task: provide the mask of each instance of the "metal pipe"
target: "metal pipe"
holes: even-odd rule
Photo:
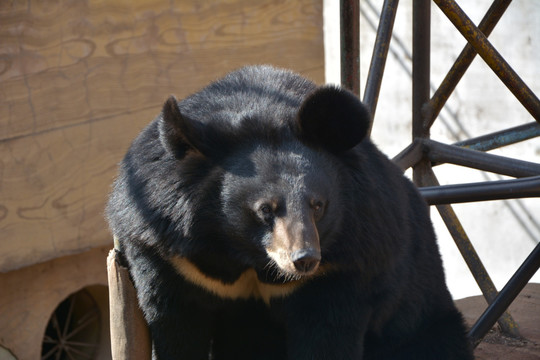
[[[490,134],[458,142],[451,145],[442,144],[432,140],[422,139],[416,139],[407,147],[391,160],[404,171],[413,166],[421,160],[425,153],[431,152],[431,159],[438,159],[438,161],[454,163],[456,154],[461,153],[460,148],[466,148],[462,150],[474,150],[477,157],[481,157],[481,152],[490,150],[540,136],[540,124],[534,122],[527,124],[518,126]],[[540,167],[537,163],[523,162],[519,160],[504,158],[504,164],[511,162],[517,165],[522,165],[525,169],[527,175],[520,173],[518,177],[537,175],[535,173],[530,173],[530,167],[540,171]],[[495,163],[499,158],[495,155],[485,154]],[[459,157],[462,160],[467,161],[467,152]],[[475,168],[476,166],[472,164],[465,165],[461,162],[457,165],[463,165]]]
[[[413,17],[412,50],[413,57],[412,68],[412,134],[413,140],[417,138],[429,138],[429,130],[426,131],[423,125],[424,121],[422,111],[422,107],[429,101],[430,95],[430,22],[431,0],[413,0],[412,17]],[[414,165],[413,170],[413,181],[418,186],[423,186],[425,174],[430,170],[430,164],[427,160],[423,160]]]
[[[374,118],[384,71],[387,56],[391,41],[395,17],[399,0],[385,0],[383,6],[372,56],[365,89],[364,94],[363,101],[367,106],[370,112],[372,119],[369,130],[370,135]]]
[[[359,58],[360,51],[359,38],[359,0],[340,0],[340,29],[341,67],[341,82],[342,86],[350,90],[358,96],[360,96],[360,71],[359,67],[360,63]]]
[[[452,0],[433,0],[465,38],[507,87],[529,112],[536,121],[540,122],[540,101],[530,89],[497,51],[482,32],[474,24],[457,4]]]
[[[424,138],[429,136],[429,132],[425,131],[423,124],[423,115],[421,110],[425,103],[429,102],[430,94],[430,8],[431,0],[415,0],[413,3],[413,36],[412,51],[413,55],[412,70],[412,80],[413,84],[412,93],[413,119],[413,139],[420,137]]]
[[[494,301],[497,295],[497,290],[468,236],[453,209],[450,205],[435,205],[448,230],[479,287],[486,301],[490,304]],[[499,320],[499,324],[504,333],[514,337],[520,337],[517,325],[511,316],[508,312],[504,312]],[[425,175],[432,186],[441,186],[432,170]]]
[[[477,54],[473,47],[468,43],[464,48],[429,102],[424,109],[426,123],[423,125],[427,128],[431,127],[446,102]],[[487,37],[491,32],[508,7],[512,0],[495,0],[490,7],[478,27]]]
[[[418,188],[421,194],[429,205],[433,205],[468,202],[510,199],[530,197],[540,197],[540,176],[530,177],[517,179],[485,182],[426,187]]]
[[[400,167],[401,170],[404,171],[413,166],[423,159],[424,151],[424,147],[422,141],[416,138],[411,144],[392,159],[395,164]]]
[[[437,163],[449,163],[477,169],[500,174],[515,177],[526,177],[540,175],[540,164],[486,153],[474,150],[467,149],[441,143],[427,139],[423,139],[424,150],[431,161]]]
[[[532,122],[527,124],[526,124],[489,134],[454,143],[453,145],[479,151],[487,151],[509,145],[540,136],[540,123],[536,122]]]
[[[493,302],[484,312],[479,318],[471,329],[468,336],[475,347],[492,327],[497,320],[510,305],[519,294],[528,282],[540,267],[540,243],[539,243],[508,282]]]

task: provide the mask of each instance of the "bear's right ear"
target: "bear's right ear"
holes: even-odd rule
[[[316,147],[321,147],[333,153],[341,153],[354,147],[367,136],[371,117],[368,110],[354,94],[347,90],[334,86],[324,86],[318,88],[305,99],[300,108],[297,119],[296,128],[297,135],[301,141]]]
[[[182,158],[188,150],[194,150],[203,153],[201,138],[201,129],[197,129],[197,124],[192,120],[181,114],[178,104],[177,99],[171,95],[164,104],[159,124],[159,133],[160,141],[167,151],[171,153],[178,158]]]

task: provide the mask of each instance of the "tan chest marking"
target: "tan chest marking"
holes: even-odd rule
[[[179,257],[172,257],[170,261],[178,273],[182,275],[185,279],[222,298],[233,299],[245,299],[252,298],[261,299],[268,305],[271,298],[284,297],[290,294],[305,281],[301,280],[293,281],[282,284],[269,284],[261,282],[258,278],[256,272],[252,269],[243,272],[237,280],[233,283],[227,284],[203,274],[195,265],[185,258]]]

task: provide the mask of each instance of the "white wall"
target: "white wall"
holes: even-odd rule
[[[500,201],[454,205],[455,210],[498,289],[502,288],[521,263],[540,240],[540,198],[522,200]],[[432,129],[431,138],[442,142],[449,143],[534,121],[532,117],[513,96],[481,58],[477,57],[457,87]],[[389,157],[393,157],[411,142],[411,55],[412,11],[411,0],[402,0],[399,5],[389,54],[375,118],[372,139]],[[489,38],[492,43],[531,89],[540,97],[540,1],[516,0],[509,7]],[[433,2],[431,24],[431,80],[433,90],[437,87],[467,42]],[[448,284],[454,297],[459,298],[480,294],[479,290],[436,210],[432,208],[432,216],[439,239],[439,244],[444,260]],[[330,83],[339,83],[339,0],[324,0],[326,80]],[[383,0],[361,0],[361,90],[365,86],[378,20]],[[441,184],[495,180],[497,176],[455,166],[444,165],[434,168]],[[492,152],[497,154],[540,163],[540,137],[519,144],[506,147]],[[491,4],[489,0],[459,1],[465,12],[477,25]],[[540,272],[532,279],[540,283]]]

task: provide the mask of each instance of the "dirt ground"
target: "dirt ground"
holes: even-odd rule
[[[475,356],[477,360],[532,360],[540,359],[540,284],[531,283],[524,288],[518,297],[509,308],[510,313],[518,325],[522,339],[514,339],[506,337],[499,332],[497,325],[493,328],[475,350]],[[462,312],[468,324],[472,325],[488,306],[482,295],[458,300],[456,302],[457,306]]]

